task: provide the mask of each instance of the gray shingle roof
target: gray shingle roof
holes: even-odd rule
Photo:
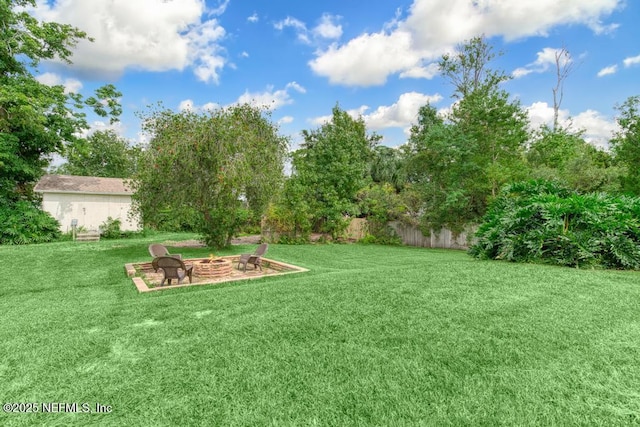
[[[109,178],[65,175],[44,175],[36,185],[34,189],[36,192],[49,193],[71,193],[102,194],[127,195],[133,194],[131,189],[122,178]]]

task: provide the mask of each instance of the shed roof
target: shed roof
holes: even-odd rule
[[[34,191],[44,193],[73,193],[96,194],[125,195],[131,195],[132,191],[123,178],[111,178],[64,175],[44,175],[35,186]]]

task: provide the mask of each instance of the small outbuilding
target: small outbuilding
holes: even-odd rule
[[[140,222],[138,218],[131,215],[132,201],[131,196],[133,192],[124,179],[65,175],[44,175],[33,189],[42,195],[42,209],[50,214],[61,223],[61,232],[67,232],[71,230],[73,219],[81,227],[87,230],[97,230],[109,217],[121,220],[121,231],[135,231],[140,229]]]

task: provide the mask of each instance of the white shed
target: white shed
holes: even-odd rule
[[[139,218],[130,216],[132,204],[131,197],[132,191],[123,179],[64,175],[44,175],[33,189],[43,195],[42,209],[48,212],[61,223],[61,232],[70,232],[72,220],[76,218],[78,227],[83,227],[87,230],[97,230],[109,217],[121,220],[121,231],[134,231],[140,228]]]

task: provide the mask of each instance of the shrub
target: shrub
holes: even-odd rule
[[[506,260],[520,262],[541,262],[567,266],[586,267],[584,266],[624,269],[640,269],[640,199],[636,198],[595,193],[582,195],[554,183],[545,181],[531,181],[506,186],[491,205],[476,235],[477,243],[470,249],[470,253],[478,258]]]
[[[38,208],[34,203],[26,201],[19,201],[0,206],[0,244],[14,245],[49,242],[56,240],[60,237],[59,222],[53,218],[50,214]]]
[[[388,225],[389,221],[396,220],[403,217],[406,209],[400,196],[390,184],[386,183],[384,184],[374,184],[361,190],[358,194],[359,206],[361,213],[367,220],[368,232],[366,236],[359,241],[362,243],[372,243],[394,245],[401,244],[401,240],[395,231]]]
[[[263,222],[263,225],[270,234],[277,236],[278,243],[287,244],[299,244],[308,242],[312,226],[310,209],[303,196],[300,188],[295,181],[290,180],[285,183],[285,193],[279,198],[268,206]]]
[[[121,219],[114,219],[109,216],[106,221],[99,226],[101,238],[111,239],[115,239],[120,238],[122,233],[121,230]]]

